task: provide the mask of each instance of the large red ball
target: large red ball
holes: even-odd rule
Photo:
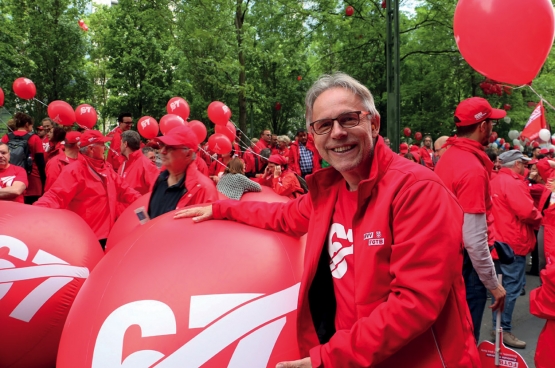
[[[67,321],[60,346],[57,363],[57,368],[133,366],[179,367],[183,366],[200,367],[274,367],[279,361],[300,359],[296,341],[296,313],[299,283],[301,277],[304,242],[289,235],[255,228],[229,221],[211,221],[195,224],[189,219],[174,220],[173,211],[148,222],[143,228],[139,237],[123,241],[108,254],[89,279],[76,300]]]
[[[21,77],[15,80],[12,87],[14,92],[19,98],[26,99],[33,99],[36,94],[36,87],[34,83],[30,79]]]
[[[75,297],[93,269],[103,256],[102,250],[93,232],[83,220],[71,211],[48,209],[4,201],[0,202],[0,367],[23,367],[52,368],[55,364],[58,347],[64,324]]]

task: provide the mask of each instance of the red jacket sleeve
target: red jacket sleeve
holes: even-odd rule
[[[530,295],[530,313],[538,318],[547,319],[555,319],[555,265],[548,265],[548,267],[541,271],[542,286],[532,291]]]
[[[78,171],[72,170],[62,170],[61,174],[57,178],[52,186],[38,201],[33,204],[37,206],[58,209],[67,209],[70,203],[75,196],[78,190],[81,185],[87,185],[82,183],[82,178]]]
[[[536,165],[539,174],[542,178],[544,182],[547,182],[547,179],[551,178],[553,176],[554,172],[554,171],[551,167],[547,158],[546,158],[539,160]]]
[[[508,204],[513,213],[523,222],[535,226],[539,226],[542,218],[541,213],[535,208],[534,203],[529,191],[524,182],[515,180],[513,187],[509,194],[506,196]]]
[[[46,180],[45,184],[44,189],[45,192],[49,190],[56,180],[60,174],[62,170],[62,168],[60,165],[59,161],[56,159],[52,159],[47,162],[45,172],[46,170]]]
[[[302,189],[297,178],[294,173],[290,172],[277,178],[273,177],[272,182],[272,189],[278,194],[284,196],[292,196],[296,192],[300,193]]]
[[[292,143],[289,150],[289,154],[288,169],[300,175],[301,175],[300,167],[298,162],[299,158],[299,152],[298,143]]]

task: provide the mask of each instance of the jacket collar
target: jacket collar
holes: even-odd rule
[[[524,180],[524,176],[518,174],[509,168],[504,167],[499,170],[499,173],[503,173],[511,176],[515,179],[522,180]]]
[[[130,164],[135,161],[139,159],[142,154],[142,150],[140,149],[137,150],[129,154],[129,158],[126,160],[128,161],[127,164]]]
[[[490,177],[493,169],[493,164],[485,152],[485,148],[478,142],[474,140],[466,138],[456,137],[451,145],[465,151],[469,152],[475,155],[480,161],[485,168]]]

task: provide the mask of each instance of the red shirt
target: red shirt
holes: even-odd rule
[[[45,192],[49,190],[56,180],[60,174],[64,167],[79,159],[68,158],[63,151],[59,154],[50,159],[46,165],[46,180],[44,188]]]
[[[14,165],[8,165],[7,169],[0,169],[0,188],[11,187],[15,181],[22,182],[27,186],[28,184],[27,175],[26,171],[22,168],[18,166]],[[11,200],[20,203],[24,203],[24,195],[20,195],[15,198]]]
[[[47,152],[49,149],[50,145],[50,141],[48,137],[49,136],[46,136],[42,138],[42,143],[44,152]]]
[[[129,159],[125,160],[121,165],[119,170],[119,174],[129,185],[131,187],[143,195],[150,192],[160,173],[157,167],[148,159],[144,155],[140,149],[139,149],[129,155]]]
[[[30,175],[28,175],[28,182],[27,189],[24,196],[38,196],[42,195],[42,184],[37,166],[35,160],[34,161],[35,154],[40,153],[44,154],[43,144],[41,139],[36,134],[32,134],[28,141],[30,153],[31,157],[33,160],[32,170]],[[18,130],[13,132],[15,136],[23,136],[29,132]],[[2,137],[2,143],[9,143],[9,138],[7,134]]]
[[[253,148],[254,152],[260,154],[260,152],[264,149],[269,148],[271,147],[270,143],[268,143],[262,139],[260,139]]]
[[[350,330],[356,320],[354,289],[355,282],[354,277],[354,268],[352,220],[357,207],[357,191],[349,192],[344,182],[339,191],[337,200],[332,219],[332,224],[329,230],[327,244],[328,251],[330,256],[330,269],[333,277],[334,289],[337,305],[335,320],[335,324],[336,330]]]

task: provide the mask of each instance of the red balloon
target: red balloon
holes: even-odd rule
[[[152,117],[148,116],[144,116],[139,119],[137,126],[138,131],[140,135],[146,139],[152,139],[158,136],[159,130],[159,126],[157,121]]]
[[[36,94],[36,87],[34,83],[30,79],[21,77],[15,80],[12,87],[14,92],[19,98],[26,99],[33,99]]]
[[[156,363],[160,366],[191,366],[216,367],[238,366],[245,367],[274,367],[279,361],[300,359],[296,341],[296,310],[305,241],[286,234],[251,227],[231,221],[210,221],[194,224],[191,219],[173,220],[174,212],[152,219],[130,237],[124,239],[108,253],[91,276],[75,301],[63,332],[56,366],[60,368],[79,367],[151,366]],[[185,267],[182,260],[191,260]],[[164,241],[160,242],[160,234],[164,234]]]
[[[513,107],[509,104],[504,104],[503,108],[507,111],[511,109]]]
[[[232,148],[231,141],[224,135],[220,133],[216,133],[209,137],[208,142],[208,146],[210,151],[218,154],[226,154],[231,152]]]
[[[276,102],[275,106],[275,110],[279,111],[280,109],[281,111],[281,104],[280,102]]]
[[[301,81],[302,80],[302,76],[300,74],[297,78],[298,81]]]
[[[223,134],[224,135],[228,138],[230,142],[234,142],[235,141],[236,133],[236,129],[235,125],[231,122],[227,122],[226,126],[216,125],[215,128],[215,133]]]
[[[505,140],[502,138],[499,139],[499,144],[501,145],[505,144]]]
[[[160,131],[161,131],[163,135],[167,134],[170,130],[180,125],[187,125],[187,123],[184,119],[177,115],[173,114],[168,114],[163,116],[160,120],[160,125],[159,123]]]
[[[545,61],[552,46],[555,33],[553,5],[550,0],[491,0],[486,3],[481,0],[459,0],[454,15],[454,33],[458,48],[465,59],[475,70],[489,78],[497,81],[520,85],[528,83],[535,78]],[[497,55],[493,59],[490,55]]]
[[[221,125],[225,126],[231,117],[231,110],[223,103],[219,101],[214,101],[208,106],[207,113],[209,118],[213,123],[217,125]]]
[[[91,129],[96,125],[97,119],[97,114],[95,109],[91,105],[83,104],[78,106],[75,110],[75,120],[79,125],[84,126],[89,129]]]
[[[168,114],[174,114],[180,116],[183,120],[187,120],[190,114],[190,108],[186,100],[180,97],[172,97],[168,102],[166,108]]]
[[[0,327],[0,367],[54,367],[63,327],[74,299],[92,270],[104,255],[95,234],[82,219],[71,211],[47,209],[2,200],[0,215]],[[29,223],[33,223],[33,231],[29,231]]]
[[[503,145],[505,150],[510,150],[511,146],[510,147],[510,143],[504,143],[504,145]]]
[[[0,90],[0,106],[1,108],[4,104],[4,101],[5,97],[4,92],[1,87]]]
[[[47,112],[51,120],[61,125],[69,126],[74,124],[76,120],[75,112],[69,103],[59,100],[57,100],[52,102],[48,105]]]
[[[532,147],[535,148],[539,147],[540,146],[539,142],[536,142],[536,141],[532,143]]]
[[[354,13],[354,8],[350,5],[346,7],[345,12],[346,16],[352,16]]]
[[[497,141],[498,135],[498,133],[494,131],[491,133],[492,138],[493,136],[495,141],[496,139]]]
[[[404,133],[405,137],[409,137],[411,135],[411,131],[410,128],[406,127],[403,130],[403,135]]]
[[[205,141],[207,135],[207,131],[206,127],[202,122],[197,120],[192,120],[194,121],[189,122],[189,126],[193,131],[197,137],[199,142],[204,142],[204,139]]]
[[[422,140],[422,136],[423,137],[421,132],[416,132],[415,135],[415,140],[419,141]]]

